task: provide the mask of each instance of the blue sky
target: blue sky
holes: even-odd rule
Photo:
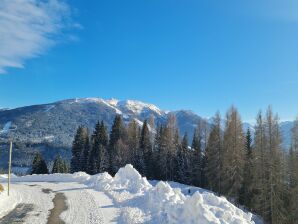
[[[2,0],[0,4],[0,11],[10,11],[15,14],[15,18],[0,16],[0,25],[6,24],[6,29],[0,27],[0,73],[0,107],[11,107],[51,102],[66,98],[89,97],[128,99],[136,99],[155,104],[165,110],[190,109],[203,116],[210,117],[219,109],[223,114],[231,104],[236,105],[241,113],[244,120],[250,120],[254,118],[259,109],[265,109],[270,103],[283,120],[292,119],[298,114],[298,2],[294,1],[265,0],[261,1],[252,0],[240,1],[189,0],[185,1],[169,0],[127,0],[72,0],[62,2],[58,0],[48,0],[42,3],[38,0],[33,0],[31,5],[21,6],[17,0]],[[24,17],[23,21],[27,21],[25,25],[17,21],[17,17]]]

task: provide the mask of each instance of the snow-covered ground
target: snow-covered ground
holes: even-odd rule
[[[120,169],[116,175],[112,177],[107,173],[103,173],[92,176],[82,173],[69,174],[35,175],[12,178],[12,189],[10,198],[7,197],[5,192],[0,195],[0,217],[4,216],[18,204],[21,203],[34,204],[34,210],[30,211],[26,219],[26,223],[46,223],[49,214],[54,205],[52,201],[57,192],[65,194],[66,200],[67,208],[59,217],[67,223],[71,224],[80,223],[127,223],[196,223],[203,224],[207,223],[222,224],[237,224],[254,223],[252,214],[244,212],[230,203],[223,197],[218,197],[212,193],[202,189],[171,182],[170,183],[153,181],[148,182],[146,178],[142,177],[131,165],[127,165]],[[45,193],[43,189],[50,189],[50,192]],[[0,180],[5,183],[5,175]]]

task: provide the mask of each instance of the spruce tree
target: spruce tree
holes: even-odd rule
[[[190,175],[191,175],[190,170],[189,156],[188,141],[188,137],[186,132],[183,137],[182,141],[177,153],[177,157],[178,165],[177,163],[178,177],[178,182],[186,184],[190,184],[191,180]]]
[[[125,126],[124,125],[122,119],[120,115],[116,115],[112,128],[110,135],[109,149],[110,153],[110,165],[109,172],[111,175],[115,175],[119,168],[124,165],[128,159],[128,147],[125,142],[126,134]]]
[[[65,165],[65,160],[64,162],[59,154],[55,159],[54,162],[52,170],[52,173],[64,173],[66,172]]]
[[[127,142],[128,146],[131,151],[131,154],[128,160],[130,160],[127,162],[131,163],[136,169],[137,159],[137,155],[139,148],[139,128],[137,123],[134,118],[129,123],[128,125],[127,132],[128,141]]]
[[[191,160],[192,162],[192,168],[191,172],[192,180],[192,184],[196,186],[201,187],[202,179],[202,149],[201,151],[202,143],[202,136],[200,124],[198,125],[198,129],[195,130],[193,137],[192,146],[192,150],[193,150],[191,154],[192,156]]]
[[[89,160],[89,170],[91,174],[95,174],[101,172],[107,171],[107,170],[109,166],[109,159],[107,150],[108,142],[108,137],[106,128],[102,120],[101,122],[97,122],[96,126],[91,139],[92,143],[90,155]]]
[[[79,170],[87,173],[90,173],[89,167],[89,159],[91,147],[90,144],[89,130],[86,128],[84,128],[83,131],[83,148],[80,157],[80,164],[81,170]]]
[[[248,208],[252,208],[253,203],[252,199],[253,193],[253,175],[254,169],[253,165],[254,161],[254,155],[252,149],[252,139],[250,131],[248,127],[246,134],[245,154],[244,176],[244,177],[240,194],[240,204],[244,205]]]
[[[36,153],[34,158],[33,161],[32,165],[31,174],[47,174],[49,173],[48,170],[47,166],[45,161],[40,153]]]
[[[72,174],[74,172],[82,171],[81,157],[82,153],[84,150],[85,146],[85,142],[86,138],[84,133],[86,131],[84,127],[80,126],[79,127],[75,135],[75,136],[72,147],[72,151],[71,166],[71,170]]]
[[[139,146],[140,147],[140,151],[142,151],[144,163],[144,167],[142,168],[143,172],[143,176],[144,175],[149,178],[151,177],[152,165],[152,147],[151,138],[151,134],[148,127],[147,121],[145,120],[142,127]]]

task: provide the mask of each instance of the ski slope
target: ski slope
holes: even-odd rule
[[[130,164],[120,169],[116,175],[112,177],[107,173],[103,173],[92,176],[83,173],[67,174],[35,175],[20,177],[13,177],[11,195],[8,199],[6,192],[0,193],[0,224],[16,216],[14,212],[24,210],[25,215],[19,223],[38,224],[47,223],[52,224],[53,216],[68,224],[121,223],[127,223],[131,224],[136,223],[187,223],[192,224],[196,223],[205,224],[250,224],[254,223],[252,214],[244,212],[230,203],[223,197],[217,197],[211,192],[198,188],[171,182],[173,183],[152,181],[148,182],[146,178],[142,177]],[[5,176],[1,176],[0,181],[5,183]],[[57,195],[62,196],[57,204]]]

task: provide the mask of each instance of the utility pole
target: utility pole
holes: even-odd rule
[[[10,193],[10,181],[11,169],[11,165],[12,151],[12,141],[10,141],[10,146],[9,155],[8,170],[8,197]]]

